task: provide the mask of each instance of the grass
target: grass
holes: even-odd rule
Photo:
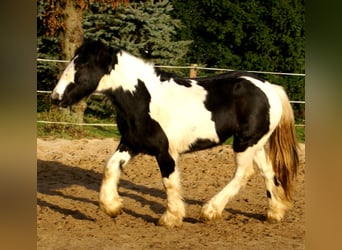
[[[37,123],[37,136],[41,138],[51,138],[49,139],[58,138],[72,139],[89,138],[89,139],[96,138],[100,139],[107,138],[119,138],[120,134],[116,127],[110,126],[83,126],[75,125],[53,124]],[[68,115],[64,115],[63,113],[53,112],[42,112],[37,115],[38,120],[58,122],[63,122],[78,123],[74,120]],[[84,123],[96,123],[111,124],[115,124],[115,120],[107,119],[102,120],[91,117],[84,117]]]
[[[37,133],[38,137],[43,138],[60,138],[71,139],[90,138],[88,139],[96,138],[100,139],[107,138],[113,138],[120,139],[120,134],[116,127],[108,126],[81,126],[73,125],[51,124],[47,124],[37,123]],[[66,117],[67,116],[60,113],[40,112],[42,113],[38,113],[38,120],[55,121],[63,121],[74,122],[70,116]],[[85,123],[94,123],[115,124],[115,119],[108,119],[100,120],[93,117],[85,117],[84,120]],[[305,143],[305,126],[296,126],[296,130],[297,138],[300,143]],[[230,137],[224,144],[232,144],[234,138]]]

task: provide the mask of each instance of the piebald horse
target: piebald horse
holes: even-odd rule
[[[53,103],[66,107],[75,104],[83,98],[95,92],[100,92],[107,96],[116,108],[117,125],[121,135],[121,139],[118,147],[105,166],[99,197],[99,205],[104,212],[112,217],[118,215],[123,207],[122,200],[118,193],[118,185],[121,171],[136,154],[143,153],[154,156],[158,162],[167,196],[167,209],[159,220],[159,224],[169,227],[180,226],[185,215],[185,207],[182,197],[181,182],[177,163],[179,156],[183,153],[207,148],[224,143],[229,137],[233,136],[233,147],[236,170],[233,178],[224,188],[203,205],[201,216],[204,220],[212,220],[220,217],[228,201],[239,192],[254,172],[254,164],[260,170],[265,182],[268,205],[267,220],[280,221],[291,206],[292,189],[299,162],[294,125],[294,115],[288,98],[282,87],[270,83],[250,73],[237,71],[201,78],[185,78],[162,71],[149,62],[134,56],[126,51],[106,45],[99,41],[87,40],[76,50],[75,55],[64,71],[51,95]]]

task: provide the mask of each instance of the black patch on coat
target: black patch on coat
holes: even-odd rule
[[[206,89],[208,93],[204,104],[208,110],[212,112],[212,119],[215,123],[216,130],[221,142],[223,142],[232,135],[234,136],[233,146],[234,152],[243,152],[247,148],[257,143],[261,137],[267,133],[269,128],[269,105],[268,100],[263,91],[247,80],[240,76],[251,76],[251,74],[247,74],[243,72],[229,72],[229,73],[218,75],[213,77],[201,78],[198,79],[198,84]]]
[[[168,81],[169,81],[172,79],[179,85],[187,87],[191,87],[191,80],[186,78],[183,78],[179,76],[176,74],[160,70],[160,69],[155,67],[155,71],[157,75],[158,76],[159,76],[161,82]]]
[[[211,140],[207,139],[197,139],[195,142],[190,145],[188,152],[191,152],[205,149],[216,146],[217,144],[217,143]]]
[[[116,114],[117,125],[121,135],[121,142],[131,150],[133,154],[145,153],[156,157],[163,177],[167,177],[174,171],[175,163],[174,161],[168,152],[168,140],[164,132],[158,122],[151,118],[149,114],[149,106],[151,97],[143,81],[139,80],[133,93],[120,88],[113,90],[104,91],[116,108],[117,113]]]

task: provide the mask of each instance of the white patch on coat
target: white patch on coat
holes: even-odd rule
[[[206,98],[207,92],[204,88],[198,85],[196,81],[192,80],[191,87],[185,87],[174,82],[172,78],[170,80],[153,86],[146,84],[151,94],[150,112],[150,116],[159,123],[168,138],[170,151],[171,152],[181,153],[187,151],[194,142],[199,139],[208,139],[218,143],[219,139],[215,128],[215,124],[212,119],[212,113],[206,109],[204,103]]]
[[[114,90],[120,87],[127,91],[134,92],[138,83],[138,79],[139,79],[145,82],[151,81],[156,82],[158,79],[155,74],[153,64],[150,64],[139,58],[137,58],[130,54],[124,51],[122,51],[117,54],[118,63],[114,65],[114,69],[110,73],[103,76],[100,80],[96,91],[100,92],[111,89]]]
[[[63,72],[62,75],[59,80],[53,91],[52,96],[58,97],[59,100],[62,100],[63,96],[65,90],[69,84],[74,84],[75,75],[76,71],[75,68],[75,64],[74,62],[77,57],[77,56],[72,59]]]

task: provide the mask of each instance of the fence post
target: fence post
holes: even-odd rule
[[[191,64],[190,73],[190,78],[196,78],[197,76],[197,64]]]

